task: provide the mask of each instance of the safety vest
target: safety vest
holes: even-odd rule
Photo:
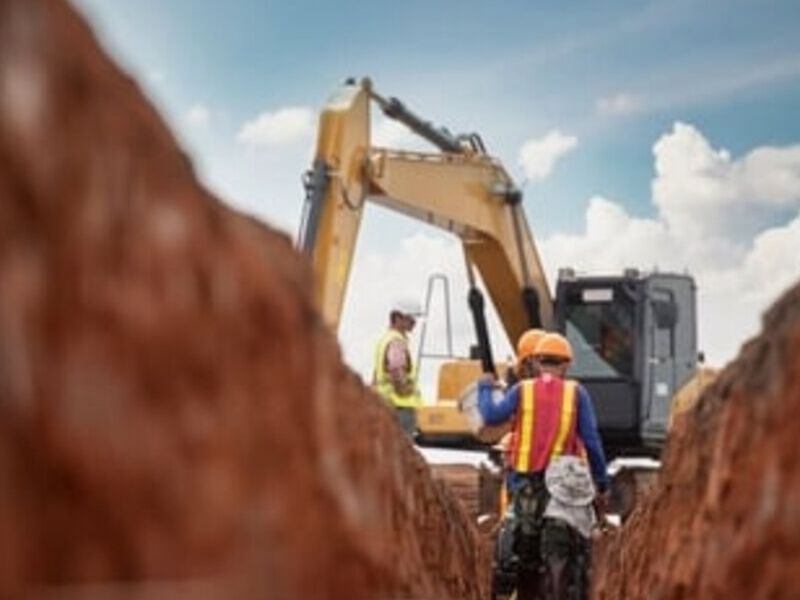
[[[402,396],[395,391],[390,374],[386,367],[386,354],[389,344],[397,340],[402,340],[404,344],[407,344],[406,336],[396,330],[390,328],[377,344],[375,358],[375,368],[373,376],[373,383],[376,390],[383,397],[393,406],[397,408],[413,408],[423,405],[417,383],[417,370],[406,347],[407,360],[410,367],[407,379],[413,386],[413,391],[410,395]]]
[[[555,377],[541,378],[525,380],[519,384],[520,397],[512,428],[512,437],[510,445],[510,467],[518,472],[530,473],[544,471],[552,458],[565,454],[585,457],[585,449],[577,434],[578,383],[572,380],[565,380]]]

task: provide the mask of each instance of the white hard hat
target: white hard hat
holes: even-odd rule
[[[402,298],[394,301],[392,305],[391,311],[400,313],[403,315],[413,317],[420,317],[423,313],[420,302],[416,300],[408,298]]]

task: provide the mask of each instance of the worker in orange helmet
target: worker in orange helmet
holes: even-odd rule
[[[554,597],[560,597],[560,591],[566,584],[563,579],[565,572],[575,573],[573,581],[583,582],[577,587],[585,590],[590,536],[595,519],[590,506],[594,498],[602,514],[607,500],[608,475],[605,458],[590,397],[585,388],[575,381],[566,379],[566,373],[573,358],[572,349],[568,340],[559,334],[547,333],[537,341],[532,356],[539,373],[535,378],[524,378],[509,389],[497,404],[493,399],[494,379],[486,375],[479,381],[478,408],[486,424],[493,425],[512,420],[512,430],[508,453],[508,472],[506,483],[512,497],[512,507],[506,514],[497,540],[495,582],[503,581],[503,573],[512,568],[518,548],[527,548],[529,544],[516,544],[517,535],[530,536],[532,531],[542,531],[538,540],[538,554],[550,575],[545,579]],[[520,555],[518,560],[533,560]],[[587,456],[590,467],[584,464]]]
[[[573,356],[571,345],[565,337],[556,333],[548,333],[540,337],[532,354],[536,366],[540,372],[534,379],[523,379],[509,389],[497,404],[492,400],[493,376],[487,375],[479,380],[478,408],[485,423],[489,425],[500,424],[513,419],[512,434],[509,450],[510,472],[507,485],[514,495],[526,481],[542,482],[545,471],[554,457],[568,455],[588,458],[592,478],[604,504],[608,483],[607,466],[593,406],[587,390],[577,382],[565,378]]]
[[[534,355],[538,343],[547,332],[542,329],[534,328],[526,331],[521,335],[517,343],[517,359],[515,368],[507,379],[510,386],[520,380],[535,378],[539,373],[539,368]],[[511,468],[510,454],[512,434],[508,431],[496,446],[502,451],[506,470]],[[507,487],[502,486],[500,500],[500,513],[504,513],[508,503],[510,491]]]
[[[535,351],[539,341],[547,334],[546,330],[533,328],[526,331],[520,336],[517,345],[517,359],[516,374],[518,379],[531,379],[536,377],[539,373],[539,368],[535,358]]]

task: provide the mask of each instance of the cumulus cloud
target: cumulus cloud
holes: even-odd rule
[[[255,118],[243,124],[237,135],[237,140],[244,145],[251,147],[258,147],[282,145],[305,139],[313,134],[315,114],[308,107],[284,107],[272,112],[266,111],[261,113]]]
[[[575,136],[563,134],[559,129],[549,131],[544,137],[526,141],[521,148],[518,162],[523,169],[526,177],[531,181],[543,180],[549,176],[557,162],[578,146],[578,140]]]
[[[686,264],[683,248],[671,234],[667,226],[659,220],[634,218],[618,203],[600,196],[590,198],[585,218],[585,231],[575,234],[553,234],[540,244],[540,251],[551,275],[555,274],[558,268],[568,266],[598,274],[621,272],[624,268],[636,266],[681,269]]]
[[[787,220],[800,209],[800,145],[781,148],[761,146],[735,161],[726,149],[716,150],[696,128],[678,121],[671,132],[661,137],[654,147],[656,177],[652,184],[653,200],[662,218],[677,236],[689,239],[710,237],[746,238],[754,235],[768,227]]]
[[[751,252],[747,256],[743,265],[742,285],[739,291],[750,300],[762,304],[774,298],[800,276],[800,214],[786,225],[768,229],[755,238]]]
[[[641,97],[626,93],[620,93],[613,96],[600,98],[595,103],[596,112],[602,116],[625,116],[633,114],[640,111],[643,107],[643,101]]]
[[[189,126],[200,128],[205,127],[209,124],[211,117],[211,112],[203,103],[196,103],[189,108],[184,115],[184,119]]]

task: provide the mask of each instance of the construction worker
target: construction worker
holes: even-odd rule
[[[514,495],[525,482],[536,481],[541,483],[546,469],[555,456],[568,455],[587,457],[595,486],[600,495],[598,505],[604,506],[607,499],[608,476],[604,453],[590,396],[584,387],[575,381],[564,379],[574,354],[568,340],[559,334],[549,332],[538,340],[532,356],[540,372],[535,379],[523,379],[508,390],[501,401],[495,403],[492,399],[493,379],[491,375],[485,376],[479,381],[478,408],[485,423],[491,425],[503,423],[513,418],[512,437],[509,450],[510,471],[508,478],[508,487]]]
[[[553,597],[561,597],[564,573],[570,573],[580,598],[586,597],[591,528],[594,522],[591,504],[599,490],[598,512],[604,512],[608,483],[605,458],[590,397],[580,383],[564,378],[574,355],[567,338],[555,333],[547,333],[538,340],[532,354],[533,362],[540,372],[535,378],[522,380],[511,388],[498,403],[492,399],[493,380],[487,376],[479,381],[478,407],[486,424],[498,424],[513,419],[507,484],[512,496],[512,508],[504,516],[504,523],[498,535],[496,554],[501,573],[511,565],[518,549],[530,548],[530,544],[516,542],[518,538],[536,540],[536,554],[518,557],[525,564],[541,559],[550,575],[545,579]],[[584,462],[588,454],[590,469]]]
[[[535,378],[539,373],[539,368],[534,356],[537,345],[540,340],[547,332],[541,329],[535,328],[526,331],[520,337],[517,344],[517,360],[514,370],[506,377],[509,386],[521,380]],[[502,451],[506,468],[511,469],[510,453],[512,433],[510,432],[505,434],[498,444]],[[500,499],[500,511],[502,515],[508,505],[510,491],[507,487],[503,486]]]
[[[417,319],[423,314],[418,301],[404,299],[397,301],[392,305],[389,316],[389,328],[379,341],[376,347],[373,377],[373,385],[378,392],[394,410],[398,422],[403,430],[413,437],[416,431],[416,408],[422,404],[421,396],[418,388],[417,369],[412,360],[408,336],[413,329]]]

